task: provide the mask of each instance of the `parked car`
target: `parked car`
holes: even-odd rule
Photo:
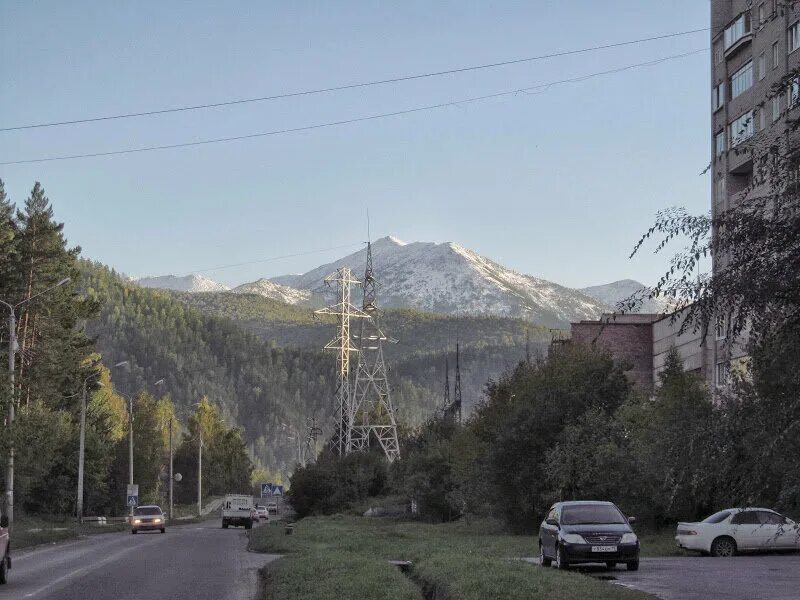
[[[554,504],[541,524],[539,532],[539,547],[540,565],[549,567],[554,560],[558,569],[567,569],[571,564],[584,563],[605,563],[608,568],[615,568],[618,562],[625,562],[628,570],[636,571],[639,566],[640,544],[630,525],[636,520],[632,517],[626,518],[623,514],[613,503],[604,501],[567,501]]]
[[[278,514],[278,506],[277,502],[273,501],[267,503],[267,509],[269,514]]]
[[[258,513],[259,518],[263,520],[269,520],[269,515],[268,508],[265,506],[261,505],[257,505],[255,508],[257,513]]]
[[[9,524],[8,516],[4,514],[0,514],[0,584],[5,584],[7,581],[8,571],[11,567],[10,541]]]
[[[728,557],[744,551],[787,550],[800,550],[800,526],[790,519],[772,510],[764,508],[733,508],[720,511],[697,523],[678,522],[675,540],[680,548],[705,553],[718,557]]]
[[[161,508],[156,505],[145,505],[138,506],[134,509],[131,521],[131,533],[135,534],[139,531],[152,531],[159,530],[162,534],[165,533],[166,518]]]

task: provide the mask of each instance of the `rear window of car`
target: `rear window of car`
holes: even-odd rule
[[[703,523],[716,524],[721,522],[725,520],[731,514],[732,510],[724,510],[716,513],[708,517],[701,522]]]
[[[561,523],[567,525],[592,524],[623,524],[627,522],[625,518],[615,506],[602,504],[590,504],[586,505],[579,505],[563,506],[561,513]]]
[[[161,510],[157,507],[139,507],[134,510],[134,514],[139,516],[148,515],[161,515]]]
[[[758,511],[758,517],[761,524],[778,525],[785,524],[786,520],[782,515],[768,511]]]

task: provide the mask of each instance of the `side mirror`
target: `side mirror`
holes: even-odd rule
[[[548,519],[544,522],[546,522],[546,524],[553,526],[558,526],[558,522],[556,520],[552,519]]]
[[[629,524],[633,524],[637,521],[636,517],[632,516],[628,517],[627,518]]]
[[[9,526],[9,519],[7,515],[3,515],[1,516],[0,517],[0,528],[8,528]]]

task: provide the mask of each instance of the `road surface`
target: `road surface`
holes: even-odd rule
[[[99,534],[71,542],[14,553],[8,584],[0,586],[0,600],[226,600],[251,600],[256,596],[258,570],[276,556],[246,552],[247,539],[243,528],[222,530],[217,520],[201,524],[169,527],[166,534],[143,532],[133,536],[129,533]]]
[[[795,600],[800,597],[800,554],[763,554],[759,555],[743,555],[730,558],[715,558],[702,556],[659,558],[641,558],[639,571],[629,573],[623,565],[611,570],[593,565],[572,567],[575,571],[607,580],[612,584],[635,588],[650,593],[663,600],[706,600],[718,598],[728,600]],[[538,563],[538,559],[529,558],[527,562]]]

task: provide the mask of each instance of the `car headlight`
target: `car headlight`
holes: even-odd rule
[[[139,524],[141,523],[141,519],[135,519],[134,522],[134,524]]]
[[[584,544],[585,542],[584,538],[578,534],[562,533],[560,537],[562,541],[571,544]]]
[[[625,533],[622,537],[620,541],[620,543],[625,544],[637,543],[638,539],[635,533]]]
[[[152,521],[157,524],[162,522],[160,518],[156,518]]]

